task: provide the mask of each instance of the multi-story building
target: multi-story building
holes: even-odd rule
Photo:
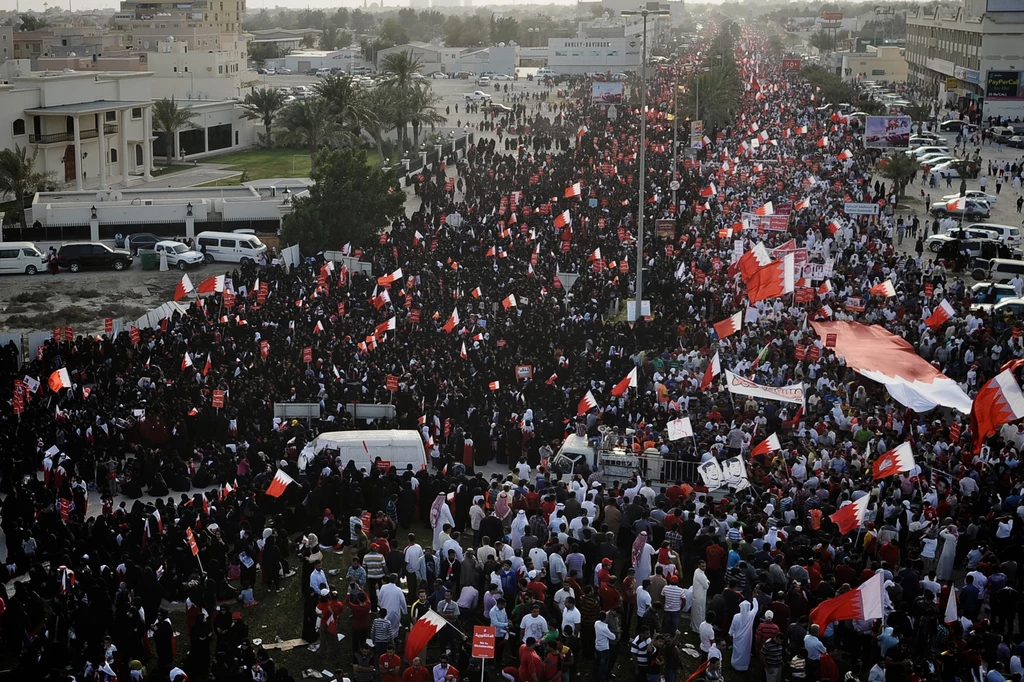
[[[551,38],[548,42],[548,67],[557,73],[570,75],[596,72],[601,73],[609,72],[614,73],[637,70],[640,66],[643,37],[633,37],[583,39],[571,38]],[[651,37],[649,33],[648,38],[650,45]]]
[[[157,0],[122,0],[121,11],[115,15],[115,22],[152,21],[186,18],[192,21],[217,27],[220,33],[240,33],[246,5],[245,0],[187,0],[183,1]]]
[[[14,31],[12,26],[0,26],[0,65],[8,59],[13,57],[14,35]]]
[[[835,53],[841,57],[842,65],[842,77],[849,80],[901,82],[907,80],[908,68],[904,48],[899,46],[868,46],[864,52]]]
[[[951,102],[963,110],[980,109],[982,118],[1024,119],[1024,11],[1020,4],[1001,0],[967,0],[952,15],[945,15],[940,10],[931,15],[920,9],[916,14],[908,13],[906,55],[909,69],[908,80],[923,87],[926,93],[940,102]]]
[[[36,170],[53,174],[58,183],[66,183],[78,190],[88,187],[108,188],[114,184],[126,185],[134,175],[150,180],[153,164],[151,141],[153,137],[151,74],[147,72],[62,73],[31,72],[28,60],[8,60],[0,69],[4,83],[0,85],[0,148],[27,147],[36,157]]]

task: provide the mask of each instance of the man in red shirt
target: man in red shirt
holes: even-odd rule
[[[401,677],[402,682],[431,682],[431,677],[429,669],[422,665],[420,657],[415,657],[412,662],[412,666],[405,670]]]
[[[598,591],[602,606],[603,611],[610,611],[619,607],[622,602],[622,598],[617,586],[617,580],[615,576],[609,576],[608,580],[601,585]]]
[[[535,638],[529,637],[526,642],[520,649],[520,663],[518,671],[519,682],[544,682],[543,673],[544,669],[542,660],[536,651],[536,646],[537,642]]]
[[[532,595],[534,599],[541,602],[545,602],[545,596],[547,587],[544,582],[545,573],[543,569],[532,571],[528,574],[529,579],[526,588]]]
[[[348,605],[352,612],[352,623],[353,631],[352,642],[353,652],[357,651],[360,642],[365,642],[369,636],[371,624],[370,611],[371,606],[369,600],[364,592],[359,592],[354,595],[350,593],[348,599]]]
[[[401,659],[395,652],[395,645],[392,643],[387,646],[386,652],[379,657],[378,664],[378,668],[380,675],[380,682],[399,682],[401,675]]]

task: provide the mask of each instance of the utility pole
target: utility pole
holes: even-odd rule
[[[669,10],[649,10],[645,8],[635,10],[627,10],[620,12],[623,17],[641,16],[643,20],[643,37],[641,55],[641,89],[639,170],[638,209],[637,253],[637,268],[635,292],[635,313],[637,318],[641,317],[643,297],[644,237],[646,161],[646,124],[647,102],[646,52],[647,30],[647,22],[649,15],[662,16],[671,14]]]

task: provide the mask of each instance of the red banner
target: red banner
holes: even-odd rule
[[[303,362],[308,363],[312,362],[312,347],[305,347],[303,350]]]
[[[492,626],[474,626],[471,655],[473,658],[488,659],[493,659],[495,655],[495,649],[496,629]]]
[[[398,377],[393,375],[387,375],[386,380],[386,389],[390,392],[397,392],[399,383]]]
[[[212,398],[212,406],[215,408],[220,409],[224,407],[225,391],[221,390],[214,390]]]

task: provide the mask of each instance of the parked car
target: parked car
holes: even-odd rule
[[[256,262],[266,250],[266,246],[254,235],[241,234],[237,233],[208,231],[196,235],[197,243],[202,251],[207,263],[222,262],[233,262],[237,263]]]
[[[1024,148],[1024,135],[1015,135],[1010,137],[1006,144],[1011,147],[1018,148]]]
[[[490,95],[480,90],[478,90],[465,94],[465,100],[470,103],[489,103],[492,99]]]
[[[949,154],[949,149],[944,145],[929,144],[927,145],[921,146],[908,152],[909,155],[916,159],[920,159],[926,156],[938,154]]]
[[[509,113],[513,111],[512,108],[500,103],[494,103],[487,105],[486,110],[501,113]]]
[[[433,79],[448,79],[449,77],[447,74],[441,71],[435,71],[427,75]]]
[[[927,237],[925,241],[925,247],[930,251],[936,253],[940,252],[945,245],[951,241],[966,239],[997,239],[996,233],[980,229],[956,228],[945,234],[938,234]]]
[[[474,75],[472,71],[456,71],[452,76],[453,78],[466,80],[470,78]]]
[[[497,81],[511,81],[515,79],[511,76],[503,73],[498,73],[491,76],[492,80]]]
[[[63,244],[58,251],[58,266],[74,273],[83,269],[104,268],[111,268],[116,271],[122,271],[130,267],[134,261],[132,255],[127,249],[114,249],[102,243],[94,242]]]
[[[975,199],[966,199],[963,203],[963,208],[950,208],[950,202],[942,201],[933,203],[930,208],[930,212],[934,215],[938,217],[950,216],[967,218],[969,220],[983,219],[990,217],[990,208],[988,203],[984,201]]]
[[[478,86],[486,86],[490,85],[491,81],[490,76],[481,76],[477,78],[476,82]]]
[[[276,71],[277,75],[292,75],[292,70],[286,67],[279,67]]]
[[[1016,292],[1013,286],[1007,284],[1003,284],[992,282],[980,282],[971,286],[971,303],[970,310],[975,311],[991,309],[996,303],[1009,298],[1016,298]]]
[[[928,154],[918,157],[918,162],[922,165],[935,166],[955,160],[956,157],[954,157],[947,152],[938,152],[936,153]]]
[[[544,67],[537,70],[536,75],[538,78],[551,77],[558,75],[554,70]]]
[[[959,178],[960,174],[953,161],[949,161],[936,165],[931,168],[931,172],[943,178],[950,177],[955,178]],[[976,170],[972,173],[968,173],[968,177],[971,178],[976,177]]]
[[[132,255],[136,255],[140,249],[152,249],[162,238],[150,233],[133,233],[126,236],[122,246],[128,250]]]
[[[1007,283],[1019,275],[1024,276],[1024,261],[1013,258],[993,258],[986,262],[977,264],[972,270],[971,275],[975,280],[985,280],[1000,283]]]
[[[264,75],[276,75],[277,71],[275,68],[268,68],[263,70]]]
[[[45,271],[47,267],[46,258],[32,242],[2,242],[0,246],[0,273],[4,274],[21,273],[33,275],[40,271]]]
[[[998,199],[995,195],[984,192],[980,190],[969,190],[965,193],[964,198],[971,199],[987,202],[990,206],[996,205]],[[943,201],[953,201],[961,196],[958,192],[941,197]]]
[[[190,267],[198,267],[204,263],[204,259],[203,254],[190,249],[183,243],[171,240],[162,240],[153,247],[159,258],[162,253],[167,253],[168,267],[175,267],[181,270],[185,270]]]

